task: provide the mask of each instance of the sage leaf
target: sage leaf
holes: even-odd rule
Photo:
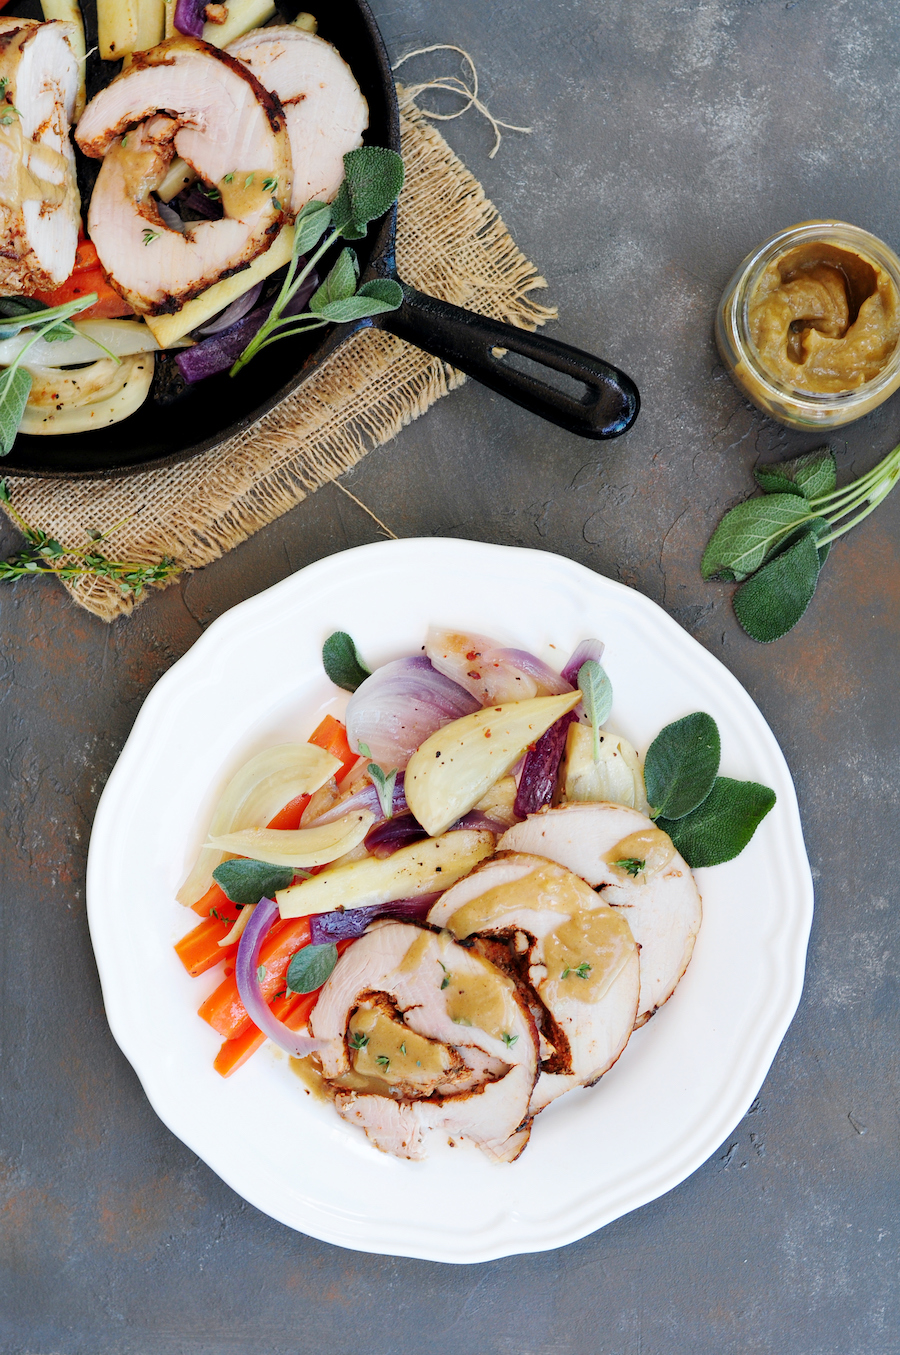
[[[370,317],[385,312],[397,309],[400,303],[386,302],[360,294],[348,298],[319,305],[316,312],[321,317],[335,323],[345,323]]]
[[[332,942],[318,945],[307,945],[295,953],[289,963],[286,975],[287,991],[301,994],[313,992],[322,986],[334,970],[338,957],[336,945]]]
[[[263,898],[273,898],[277,890],[287,888],[291,883],[295,874],[294,870],[251,859],[237,858],[221,863],[213,872],[213,878],[230,900],[243,905],[255,905]]]
[[[361,238],[369,222],[383,216],[395,202],[403,186],[404,176],[403,162],[400,156],[386,148],[366,146],[350,152],[344,156],[344,179],[332,206],[332,220],[336,230],[347,238]]]
[[[353,693],[371,673],[363,661],[351,636],[344,632],[334,632],[324,643],[322,653],[323,666],[328,677],[335,685]]]
[[[781,544],[786,535],[813,517],[806,499],[793,493],[777,493],[749,499],[739,504],[724,517],[707,545],[701,564],[702,577],[708,579],[718,575],[741,581],[761,566]]]
[[[335,264],[321,285],[313,294],[309,303],[309,309],[316,314],[322,314],[327,306],[331,303],[342,301],[354,295],[358,276],[358,265],[355,254],[345,247],[339,255]]]
[[[814,596],[821,565],[815,530],[804,533],[796,542],[761,568],[736,591],[733,601],[734,609],[740,624],[751,637],[760,642],[769,643],[786,634],[802,617]]]
[[[0,375],[0,456],[8,455],[12,448],[22,419],[32,386],[32,377],[23,367],[8,367]]]
[[[382,303],[385,308],[396,309],[402,304],[404,297],[401,285],[393,279],[377,278],[363,284],[357,291],[357,297],[367,297]]]
[[[751,840],[759,824],[776,802],[775,792],[769,788],[754,782],[743,782],[724,777],[717,777],[709,793],[700,806],[680,819],[657,818],[656,825],[669,835],[677,849],[692,868],[721,864],[736,857]]]
[[[644,775],[647,795],[653,817],[679,820],[697,808],[709,795],[717,775],[720,758],[720,736],[715,720],[706,712],[695,712],[667,725],[652,742],[645,758]]]
[[[826,446],[784,462],[756,467],[754,471],[755,478],[766,493],[790,493],[804,497],[808,500],[832,493],[836,487],[836,468],[835,459],[830,447]]]
[[[578,670],[577,683],[582,695],[582,704],[586,715],[592,726],[593,740],[593,761],[599,763],[600,755],[599,730],[609,716],[612,707],[613,693],[611,681],[598,660],[588,660]]]
[[[304,206],[296,222],[295,249],[296,254],[305,254],[314,247],[331,224],[332,214],[330,205],[319,201],[311,201]]]

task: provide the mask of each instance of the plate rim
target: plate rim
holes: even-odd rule
[[[242,601],[218,617],[148,693],[109,777],[97,807],[88,856],[86,900],[90,933],[99,972],[107,1018],[114,1038],[136,1072],[149,1103],[171,1132],[202,1158],[236,1193],[287,1226],[333,1244],[375,1254],[402,1255],[440,1262],[467,1264],[551,1249],[573,1242],[673,1189],[705,1162],[745,1113],[762,1084],[799,1004],[805,975],[806,954],[813,913],[813,885],[792,778],[784,754],[756,703],[732,672],[648,596],[555,552],[454,538],[418,537],[366,544],[319,559],[262,592]],[[800,850],[790,853],[790,887],[795,904],[791,953],[780,976],[780,1003],[753,1059],[734,1077],[719,1112],[704,1133],[666,1160],[654,1179],[602,1208],[590,1203],[576,1220],[570,1217],[548,1226],[541,1235],[523,1236],[513,1241],[474,1237],[465,1255],[427,1239],[407,1243],[392,1234],[397,1225],[387,1227],[383,1236],[348,1236],[346,1219],[324,1226],[319,1204],[311,1207],[320,1217],[301,1221],[251,1197],[221,1164],[211,1164],[208,1151],[190,1132],[173,1126],[171,1107],[161,1106],[144,1084],[134,1041],[105,951],[103,928],[102,872],[105,843],[129,760],[138,755],[141,743],[180,682],[190,681],[196,669],[206,667],[217,649],[227,645],[254,614],[277,606],[288,593],[320,584],[330,575],[353,569],[361,558],[395,557],[397,562],[423,551],[508,560],[514,555],[545,568],[552,562],[581,586],[621,595],[679,644],[699,652],[736,699],[749,705],[764,730],[780,776],[779,797],[789,833]]]

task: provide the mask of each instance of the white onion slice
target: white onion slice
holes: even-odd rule
[[[310,868],[330,863],[354,848],[362,841],[376,820],[376,815],[362,808],[332,822],[315,827],[286,830],[251,828],[211,837],[209,845],[221,850],[278,866],[302,868]]]
[[[341,767],[340,760],[313,744],[285,744],[266,749],[244,765],[227,785],[213,812],[208,829],[209,836],[214,837],[252,827],[264,827],[284,805],[297,796],[314,793]],[[227,856],[220,848],[205,845],[201,849],[194,867],[177,894],[178,901],[188,907],[203,897],[212,883],[212,872]]]
[[[357,750],[363,743],[370,749],[373,760],[385,768],[404,769],[416,748],[441,727],[476,710],[479,703],[456,683],[435,670],[427,657],[412,657],[394,661],[381,667],[361,684],[350,700],[346,714],[346,723],[349,744]]]

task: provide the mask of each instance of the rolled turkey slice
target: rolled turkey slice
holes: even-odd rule
[[[689,866],[675,849],[670,839],[639,811],[616,804],[580,803],[542,811],[509,829],[498,842],[498,849],[535,853],[568,868],[594,888],[602,888],[602,899],[626,917],[640,949],[641,993],[636,1025],[643,1025],[671,995],[688,966],[702,918],[701,899]],[[645,866],[634,875],[615,861],[628,861],[633,871],[642,860]]]
[[[402,1157],[423,1158],[429,1137],[437,1133],[455,1142],[468,1139],[496,1160],[513,1160],[527,1143],[529,1102],[537,1073],[537,1035],[531,1015],[519,997],[516,984],[481,957],[458,946],[448,935],[410,924],[391,922],[377,924],[342,956],[323,989],[310,1020],[311,1033],[329,1043],[320,1053],[324,1081],[342,1117],[362,1128],[379,1149]]]
[[[9,294],[52,289],[67,279],[73,270],[80,222],[80,200],[75,177],[74,153],[68,133],[79,85],[79,69],[73,45],[75,25],[58,21],[40,23],[17,19],[0,21],[0,293]]]
[[[266,88],[277,95],[284,109],[293,162],[292,212],[297,213],[310,200],[332,201],[344,177],[343,154],[362,146],[362,135],[368,125],[368,106],[348,65],[331,44],[290,24],[253,30],[227,47],[227,51],[246,65]]]
[[[177,36],[132,57],[132,64],[91,100],[78,124],[76,139],[85,154],[103,159],[90,204],[88,230],[111,282],[140,314],[172,314],[220,280],[244,269],[274,242],[287,215],[292,181],[290,145],[283,114],[276,100],[238,60],[199,40]],[[153,196],[177,153],[222,200],[222,220],[198,222],[181,231],[164,222]]]
[[[595,1082],[618,1059],[634,1028],[640,984],[638,950],[627,922],[577,875],[539,856],[506,852],[487,861],[445,893],[429,912],[429,922],[446,928],[461,941],[475,937],[491,946],[487,953],[499,964],[504,942],[509,966],[528,982],[540,1005],[542,1068],[529,1108],[532,1115],[570,1088]]]

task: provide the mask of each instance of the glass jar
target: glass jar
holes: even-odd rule
[[[900,307],[900,259],[882,240],[859,228],[841,221],[817,220],[794,225],[770,238],[743,260],[726,288],[716,315],[715,331],[718,350],[734,381],[753,404],[787,427],[810,430],[825,430],[842,426],[865,415],[886,400],[900,385],[900,342],[896,345],[874,377],[839,392],[818,393],[797,389],[766,368],[751,334],[749,306],[768,266],[799,247],[821,245],[848,252],[888,277]]]

